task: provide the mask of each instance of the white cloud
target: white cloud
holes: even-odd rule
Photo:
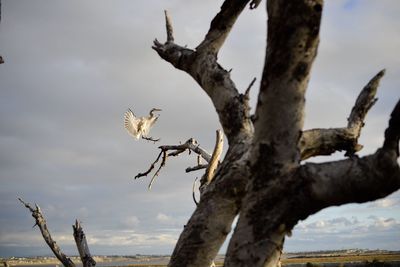
[[[360,220],[355,217],[348,218],[344,217],[340,217],[331,219],[322,219],[312,222],[303,222],[294,228],[292,237],[288,238],[286,244],[286,249],[290,251],[297,250],[310,250],[331,249],[354,248],[377,248],[395,250],[400,249],[400,245],[396,243],[400,234],[400,221],[390,217],[389,218],[374,216],[369,216],[367,220]]]
[[[368,207],[373,208],[384,208],[399,207],[400,205],[400,199],[389,198],[385,198],[385,199],[378,200],[368,205]]]

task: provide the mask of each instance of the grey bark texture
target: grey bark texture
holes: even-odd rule
[[[245,7],[256,8],[261,1],[225,0],[220,11],[213,19],[208,32],[201,43],[194,49],[183,47],[175,43],[171,18],[166,11],[167,42],[162,43],[155,39],[153,48],[161,58],[193,77],[213,103],[229,145],[226,156],[217,167],[214,175],[202,192],[200,202],[181,233],[168,266],[210,266],[231,229],[234,218],[240,216],[229,244],[224,266],[278,266],[285,238],[299,221],[324,208],[349,203],[360,203],[384,197],[400,188],[400,170],[397,160],[399,156],[400,114],[400,101],[391,114],[383,146],[374,154],[360,158],[355,154],[363,148],[358,141],[367,113],[376,101],[375,97],[380,80],[384,74],[384,70],[375,75],[360,93],[348,118],[348,124],[341,128],[305,130],[303,124],[304,117],[305,95],[313,63],[318,51],[320,23],[323,9],[323,0],[267,0],[268,25],[266,55],[255,114],[250,114],[249,92],[254,80],[244,94],[240,93],[228,72],[218,62],[218,54],[235,22]],[[300,164],[303,160],[320,155],[329,155],[337,151],[346,151],[347,159],[333,162]]]

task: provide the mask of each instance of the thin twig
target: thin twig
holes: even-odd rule
[[[169,156],[177,156],[187,150],[190,154],[192,150],[201,158],[205,160],[206,162],[210,162],[212,157],[209,153],[199,146],[198,142],[195,139],[191,138],[184,143],[179,145],[167,145],[159,146],[160,152],[155,160],[147,171],[142,173],[138,173],[135,177],[135,179],[140,177],[147,176],[153,170],[160,159],[162,154],[162,159],[160,165],[155,173],[152,177],[148,187],[150,190],[155,179],[158,175],[162,168],[166,165],[166,161]],[[204,166],[200,165],[192,168],[187,168],[186,171],[192,171],[193,168],[199,169],[206,168],[208,164]],[[197,161],[200,162],[198,157]]]
[[[253,78],[253,79],[246,90],[244,95],[248,100],[250,91],[251,88],[254,84],[256,80],[256,77]]]
[[[192,196],[193,200],[197,207],[199,203],[198,202],[196,199],[195,192],[195,188],[196,182],[198,179],[198,177],[196,177],[193,183],[192,188]]]
[[[168,155],[167,155],[166,151],[163,151],[163,155],[161,163],[159,167],[153,176],[148,186],[148,189],[151,190],[152,185],[155,179],[158,175],[161,169],[165,166]]]
[[[155,143],[161,140],[159,139],[161,138],[156,139],[152,137],[148,137],[142,136],[141,138],[145,140],[154,142]]]
[[[155,165],[159,160],[163,152],[163,150],[161,150],[155,161],[151,164],[150,168],[145,172],[141,173],[139,173],[133,178],[135,179],[145,176],[146,176],[154,169]]]
[[[188,173],[189,172],[195,171],[207,168],[208,166],[208,164],[199,164],[199,165],[191,167],[186,168],[185,171],[186,172]]]

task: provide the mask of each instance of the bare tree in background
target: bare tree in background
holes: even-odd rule
[[[216,145],[212,154],[207,153],[193,138],[180,145],[160,146],[161,153],[146,172],[140,173],[136,177],[147,176],[161,159],[160,165],[153,176],[152,183],[169,156],[176,156],[187,150],[192,151],[199,155],[198,165],[187,171],[202,169],[206,170],[201,180],[200,201],[180,236],[168,266],[173,267],[195,266],[200,267],[210,266],[230,231],[234,218],[240,216],[229,244],[224,266],[278,266],[285,238],[299,221],[327,207],[351,203],[361,203],[378,199],[388,195],[400,188],[400,170],[397,160],[399,156],[400,116],[400,100],[390,116],[383,145],[374,154],[359,158],[355,153],[363,147],[358,142],[366,114],[376,101],[375,95],[384,70],[375,75],[361,91],[348,118],[348,124],[341,128],[319,129],[303,129],[305,98],[312,64],[316,56],[319,40],[319,31],[323,5],[323,0],[267,0],[268,26],[266,54],[255,113],[250,115],[249,92],[254,80],[244,93],[240,93],[230,76],[230,71],[225,70],[218,62],[218,54],[235,22],[247,5],[252,9],[259,5],[260,0],[225,0],[220,11],[211,22],[210,28],[204,39],[196,48],[192,49],[176,44],[174,40],[173,29],[170,17],[166,14],[167,42],[161,43],[155,39],[153,48],[160,57],[191,76],[211,99],[228,142],[229,147],[223,161],[219,160],[222,149],[222,132],[217,132]],[[305,159],[321,155],[329,155],[337,151],[346,151],[347,159],[323,163],[301,163]],[[28,206],[33,214],[36,210]]]

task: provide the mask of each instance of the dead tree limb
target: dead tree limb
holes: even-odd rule
[[[386,72],[382,70],[372,78],[366,86],[361,91],[356,101],[348,118],[348,125],[342,128],[320,129],[311,129],[303,132],[300,141],[301,156],[302,160],[315,156],[322,155],[329,155],[337,151],[346,151],[346,155],[350,156],[362,149],[362,145],[358,144],[358,139],[361,133],[361,130],[364,125],[365,116],[377,100],[376,95],[380,80]]]
[[[207,151],[200,147],[200,146],[196,140],[190,137],[185,143],[178,145],[164,145],[159,147],[160,151],[155,161],[153,162],[148,170],[142,173],[138,173],[135,177],[135,179],[148,175],[154,169],[160,158],[162,158],[161,162],[157,170],[152,177],[149,186],[150,190],[155,179],[158,175],[161,170],[166,164],[168,156],[177,156],[182,153],[188,150],[189,152],[193,151],[206,161],[208,164],[212,160],[212,156]],[[194,167],[186,168],[186,172],[197,170],[204,167],[201,165]]]
[[[96,265],[96,263],[94,259],[93,259],[89,250],[89,247],[87,243],[86,237],[80,223],[77,219],[75,223],[72,227],[73,227],[73,234],[77,247],[83,266],[84,267],[92,267]]]
[[[383,146],[373,154],[361,158],[355,157],[340,161],[314,164],[316,163],[307,163],[300,168],[300,172],[303,179],[311,179],[310,190],[311,194],[310,201],[316,203],[320,205],[313,204],[317,211],[328,206],[338,205],[355,202],[360,203],[377,199],[390,194],[400,188],[400,168],[397,162],[399,146],[400,128],[400,99],[392,112],[389,125],[385,132],[385,140]]]
[[[229,143],[241,142],[252,128],[252,124],[249,113],[249,106],[245,104],[234,83],[230,77],[230,73],[223,68],[217,61],[217,54],[219,49],[225,40],[237,18],[249,1],[225,1],[221,8],[221,10],[212,21],[210,28],[205,38],[195,50],[177,45],[173,41],[171,20],[166,12],[167,41],[163,44],[156,39],[152,48],[165,60],[178,69],[184,71],[194,78],[211,99],[219,117],[224,132],[227,137]]]
[[[75,266],[74,262],[63,253],[60,248],[53,239],[48,229],[46,221],[38,205],[37,206],[36,204],[34,209],[30,204],[25,202],[20,198],[17,199],[32,213],[32,217],[34,217],[35,221],[35,226],[36,224],[39,228],[45,241],[59,261],[66,267],[75,267]]]

